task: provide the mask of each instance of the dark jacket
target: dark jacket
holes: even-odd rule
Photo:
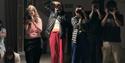
[[[99,18],[97,13],[93,13],[93,15],[90,19],[89,17],[88,27],[87,31],[88,30],[87,32],[88,38],[92,40],[93,38],[95,41],[95,38],[100,37],[101,39],[102,31],[101,20]]]
[[[66,20],[65,13],[63,12],[57,16],[54,12],[51,12],[48,22],[45,32],[47,34],[45,34],[48,39],[50,35],[50,33],[52,30],[54,26],[54,24],[57,18],[59,20],[61,27],[60,25],[61,30],[60,34],[61,38],[64,38],[66,33],[66,28],[67,24],[66,26]]]

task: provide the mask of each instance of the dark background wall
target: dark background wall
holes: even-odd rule
[[[5,0],[0,0],[0,21],[1,19],[4,23],[5,25],[5,4],[4,6]]]
[[[8,0],[4,0],[5,2],[5,20],[6,24],[7,34],[6,40],[7,39],[6,43],[6,47],[11,46],[13,48],[14,48],[15,51],[17,51],[17,0],[12,0],[14,1]]]

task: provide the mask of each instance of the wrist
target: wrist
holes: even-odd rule
[[[114,18],[115,16],[115,14],[111,14],[113,15]]]
[[[108,13],[104,16],[108,16],[109,14]]]
[[[94,10],[93,8],[91,12],[94,12]]]

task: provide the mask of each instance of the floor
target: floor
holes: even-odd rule
[[[47,54],[43,54],[41,57],[40,63],[51,63],[50,56],[50,54],[48,52]],[[25,58],[24,52],[22,55],[21,53],[21,63],[26,63]],[[65,61],[65,63],[70,63],[69,60],[69,58],[67,54]]]

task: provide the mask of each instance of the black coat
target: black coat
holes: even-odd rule
[[[46,37],[49,38],[50,34],[50,33],[52,30],[54,26],[54,24],[57,18],[59,20],[61,27],[60,25],[61,30],[60,34],[61,38],[64,38],[66,34],[66,26],[67,26],[65,13],[64,12],[57,16],[54,12],[51,12],[48,22],[45,32]]]

